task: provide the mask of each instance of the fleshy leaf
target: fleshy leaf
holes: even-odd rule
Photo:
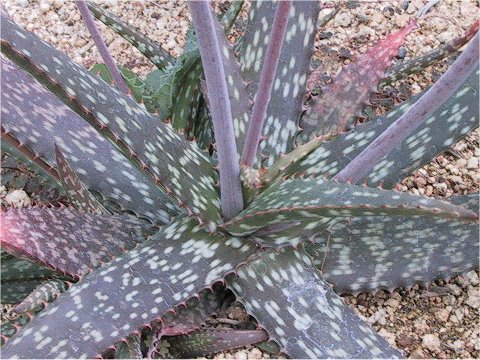
[[[19,257],[27,258],[68,275],[80,277],[84,275],[94,268],[136,246],[138,242],[143,241],[150,228],[146,223],[128,215],[115,215],[109,216],[94,214],[86,214],[67,208],[26,208],[15,210],[9,210],[2,213],[2,233],[0,239],[0,243],[5,250]]]
[[[213,328],[211,329],[204,329],[187,335],[164,338],[168,343],[168,349],[170,354],[175,358],[191,358],[202,357],[219,352],[251,345],[268,339],[267,333],[263,330],[249,330],[219,329]]]
[[[160,69],[171,67],[175,62],[175,58],[171,55],[159,45],[130,26],[125,23],[113,14],[103,9],[98,5],[92,2],[88,1],[88,6],[90,10],[95,17],[127,40],[141,52],[154,64]]]
[[[318,274],[305,252],[301,249],[287,248],[268,254],[238,269],[237,276],[229,281],[229,285],[246,308],[281,346],[283,351],[293,358],[364,358],[401,358],[401,353],[388,345],[387,341],[380,336],[354,313]]]
[[[310,62],[313,51],[316,26],[320,5],[319,1],[295,1],[292,5],[287,30],[269,106],[267,112],[268,116],[265,122],[263,134],[266,138],[260,145],[263,156],[268,156],[267,165],[271,165],[277,156],[290,151],[294,146],[294,137],[297,132],[299,119],[302,112],[302,104],[306,89],[305,85],[310,66]],[[251,99],[256,94],[260,71],[270,37],[270,29],[274,16],[276,4],[270,1],[257,2],[251,5],[249,23],[243,40],[241,53],[242,67],[246,81],[251,82],[248,88]]]
[[[52,279],[47,282],[39,285],[20,303],[14,309],[16,313],[35,312],[39,311],[44,307],[46,303],[49,303],[55,300],[59,295],[67,290],[68,284],[62,279]]]
[[[313,227],[303,235],[315,240],[315,244],[307,244],[307,250],[314,259],[315,265],[320,269],[325,280],[332,284],[336,293],[358,293],[364,291],[392,290],[399,287],[409,287],[418,282],[425,284],[440,278],[447,279],[479,266],[479,232],[478,223],[466,224],[462,221],[420,216],[406,217],[389,217],[354,217],[347,221],[338,222],[324,231],[319,230],[317,234]],[[456,204],[463,205],[473,211],[478,212],[478,193],[467,196],[452,197],[451,201]],[[303,230],[295,229],[296,235],[301,234]]]
[[[102,205],[107,206],[112,203],[120,205],[120,210],[132,211],[139,216],[146,217],[155,222],[165,223],[170,222],[171,216],[178,214],[178,210],[156,187],[150,180],[135,168],[118,152],[114,146],[104,139],[90,126],[30,76],[11,63],[2,59],[1,64],[2,90],[1,94],[2,110],[2,145],[8,143],[8,136],[17,144],[24,144],[20,149],[31,148],[30,157],[38,156],[40,160],[53,169],[56,163],[55,156],[55,142],[60,147],[65,157],[72,165],[78,176],[86,185],[88,189],[101,195]],[[55,169],[56,179],[59,175]]]
[[[132,333],[126,337],[125,341],[120,341],[116,347],[115,358],[118,359],[142,359],[143,357],[141,350],[141,338],[140,334],[136,333]]]
[[[235,238],[226,239],[220,236],[212,235],[197,228],[192,229],[191,221],[170,224],[153,237],[125,255],[92,272],[82,281],[75,284],[46,310],[33,319],[13,338],[2,349],[2,357],[9,358],[16,356],[43,358],[76,358],[83,357],[92,358],[102,353],[105,349],[141,327],[148,326],[151,320],[160,317],[179,303],[184,301],[223,278],[251,255],[255,248]],[[196,271],[191,270],[192,264],[196,265]]]
[[[2,250],[0,263],[1,267],[0,273],[1,283],[1,303],[6,304],[17,304],[22,300],[42,282],[46,280],[55,273],[49,269],[26,260],[17,258],[3,251]]]
[[[212,229],[215,221],[220,220],[218,194],[214,186],[216,176],[210,158],[194,144],[185,140],[168,125],[160,121],[132,99],[89,73],[86,69],[70,60],[66,55],[55,49],[32,34],[23,30],[6,18],[1,22],[2,32],[2,51],[39,80],[50,90],[112,142],[130,162],[146,175],[171,199],[198,217],[199,221],[208,224]],[[97,99],[93,98],[89,93],[96,93]],[[171,153],[175,153],[177,158],[172,158]]]
[[[416,131],[403,142],[399,150],[391,153],[380,162],[367,177],[362,180],[367,182],[369,186],[376,186],[380,184],[391,189],[395,184],[418,168],[429,162],[437,155],[441,153],[478,126],[479,109],[478,104],[478,69],[470,77],[458,91],[429,117]],[[369,122],[358,126],[352,131],[339,135],[332,140],[325,142],[319,141],[319,146],[298,163],[287,169],[286,174],[301,173],[310,176],[322,175],[328,177],[332,177],[342,169],[372,141],[415,103],[417,96],[402,104],[387,114]]]
[[[88,190],[83,182],[80,180],[75,172],[63,155],[60,149],[56,145],[55,150],[59,174],[63,185],[73,205],[79,210],[83,212],[91,212],[101,214],[109,214],[105,209]]]
[[[222,225],[229,233],[239,236],[248,235],[261,228],[286,221],[314,221],[320,218],[327,218],[338,219],[342,217],[359,216],[404,215],[426,215],[475,221],[478,217],[476,213],[443,201],[394,191],[352,185],[325,180],[321,178],[313,179],[292,178],[271,185],[234,219]]]
[[[412,18],[407,26],[389,36],[360,56],[350,64],[345,66],[327,87],[323,89],[322,94],[314,99],[312,104],[300,121],[301,132],[298,137],[301,143],[305,143],[315,136],[331,133],[338,133],[353,127],[353,122],[360,113],[364,105],[369,101],[371,93],[375,90],[395,55],[409,33],[418,26]]]
[[[388,70],[379,86],[382,87],[396,81],[404,78],[408,76],[422,71],[428,67],[436,63],[449,55],[453,54],[469,41],[470,41],[479,29],[479,21],[476,21],[464,34],[454,39],[448,43],[438,47],[427,53],[410,60],[405,61],[399,64],[394,66]]]

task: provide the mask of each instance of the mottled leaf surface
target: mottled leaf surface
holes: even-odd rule
[[[106,210],[88,190],[85,184],[80,180],[75,172],[63,155],[58,146],[56,146],[55,149],[57,165],[59,174],[64,187],[74,207],[83,212],[90,212],[102,214],[109,214]]]
[[[444,201],[398,192],[339,183],[321,178],[314,179],[306,178],[292,178],[271,185],[242,212],[237,217],[222,225],[229,233],[236,235],[247,235],[266,226],[287,221],[313,221],[322,218],[336,218],[354,216],[407,215],[426,215],[475,221],[477,217],[476,213]]]
[[[1,291],[1,303],[6,304],[17,304],[22,300],[41,283],[53,275],[54,271],[26,260],[17,258],[3,251],[2,250],[0,265]]]
[[[403,62],[392,67],[387,71],[379,87],[383,87],[384,86],[413,74],[420,72],[444,58],[455,53],[475,35],[479,28],[479,21],[476,21],[464,34],[454,39],[446,44],[440,46],[425,54]]]
[[[191,358],[202,357],[223,351],[226,351],[241,347],[248,346],[268,339],[267,333],[263,330],[246,330],[224,329],[213,328],[211,329],[204,329],[187,335],[164,338],[168,343],[168,349],[170,354],[175,358]]]
[[[317,1],[296,1],[292,4],[284,42],[281,53],[270,101],[267,112],[268,116],[265,122],[263,134],[266,138],[259,146],[264,156],[268,156],[267,165],[271,165],[276,157],[291,150],[294,146],[293,140],[297,132],[299,119],[302,112],[302,103],[306,90],[305,86],[313,50],[316,23],[321,4]],[[255,96],[265,53],[270,39],[271,26],[275,12],[276,3],[268,1],[253,2],[250,11],[249,22],[242,45],[241,55],[242,69],[246,81],[251,82],[248,88],[251,99]]]
[[[124,156],[128,159],[174,201],[194,214],[203,222],[213,227],[215,221],[220,219],[218,193],[214,186],[216,176],[210,158],[194,144],[187,141],[174,131],[169,125],[162,122],[157,117],[150,115],[146,108],[139,105],[130,97],[126,96],[89,73],[86,69],[70,60],[66,55],[55,49],[32,34],[23,30],[7,19],[2,20],[2,51],[37,78],[63,101],[105,136],[120,149]]]
[[[479,111],[478,102],[478,69],[472,75],[458,91],[432,114],[413,134],[403,141],[400,147],[393,151],[377,164],[369,175],[361,181],[367,181],[369,186],[376,186],[382,183],[386,187],[391,188],[398,182],[420,167],[431,161],[434,157],[448,148],[478,126]],[[410,108],[418,97],[416,97],[402,104],[387,114],[369,122],[358,126],[352,131],[342,134],[330,141],[323,143],[310,153],[301,161],[288,169],[286,173],[304,173],[308,175],[322,175],[328,177],[333,177],[342,169],[391,124]]]
[[[126,251],[135,247],[137,243],[144,240],[150,228],[146,223],[128,215],[111,215],[113,216],[81,213],[75,210],[67,208],[39,208],[33,207],[3,212],[1,217],[2,231],[0,239],[0,243],[5,250],[20,257],[24,257],[66,274],[80,277],[114,257],[121,255]]]
[[[93,15],[99,20],[109,27],[128,41],[134,46],[154,64],[160,69],[172,66],[175,62],[175,58],[171,55],[159,45],[129,25],[125,23],[112,13],[103,9],[98,5],[92,2],[88,1],[88,6]]]
[[[32,312],[36,312],[40,310],[44,307],[46,303],[49,303],[53,301],[62,293],[68,288],[68,284],[62,279],[52,279],[48,281],[39,285],[23,300],[14,309],[16,313]]]
[[[229,281],[229,285],[246,308],[281,346],[283,351],[293,358],[347,358],[401,358],[401,353],[393,348],[365,322],[358,317],[333,291],[328,283],[319,276],[309,258],[303,250],[298,251],[290,247],[266,255],[238,269],[238,276]]]
[[[178,215],[178,210],[156,187],[151,181],[124,158],[114,146],[97,133],[95,129],[88,124],[30,76],[11,63],[2,59],[1,63],[2,69],[1,73],[2,85],[1,99],[2,105],[2,126],[14,140],[23,144],[47,164],[53,167],[56,163],[55,154],[55,143],[56,143],[79,177],[89,189],[101,194],[103,204],[113,202],[120,205],[121,209],[132,211],[138,215],[161,223],[170,222],[171,215]],[[2,147],[5,138],[2,129]]]
[[[412,19],[409,24],[397,32],[393,33],[363,54],[350,64],[346,65],[330,84],[323,89],[322,94],[314,99],[313,103],[308,109],[300,121],[301,132],[298,137],[301,143],[305,143],[315,136],[344,131],[352,127],[354,121],[383,77],[393,58],[397,53],[399,48],[404,43],[406,36],[418,25]]]
[[[312,255],[315,265],[320,269],[325,280],[332,284],[337,293],[356,293],[364,291],[376,291],[380,289],[392,290],[399,287],[407,287],[419,282],[426,284],[440,278],[447,279],[479,266],[479,230],[478,223],[467,223],[457,220],[450,220],[432,217],[416,216],[408,217],[400,216],[398,217],[353,217],[347,221],[338,221],[326,230],[314,229],[311,223],[312,230],[303,232],[317,244],[307,245],[308,252]],[[452,202],[462,205],[478,213],[478,194],[471,195],[451,198]],[[297,235],[302,231],[297,229]]]
[[[166,227],[149,240],[141,244],[135,249],[92,272],[80,282],[74,285],[46,310],[36,317],[2,348],[2,355],[5,359],[20,355],[30,358],[65,358],[94,357],[101,353],[108,347],[141,327],[148,325],[153,318],[158,318],[177,304],[185,301],[201,290],[224,278],[226,274],[231,272],[254,252],[254,246],[242,243],[239,239],[212,235],[192,226],[191,223],[177,222]]]

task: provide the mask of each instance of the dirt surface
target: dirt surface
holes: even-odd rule
[[[413,358],[478,358],[480,349],[479,318],[480,296],[478,271],[471,271],[448,281],[440,280],[427,288],[396,289],[392,294],[381,291],[375,294],[361,294],[357,296],[344,296],[344,300],[391,343]],[[353,7],[346,4],[335,17],[317,36],[315,57],[323,62],[326,77],[333,76],[359,53],[363,53],[370,44],[402,26],[426,4],[428,0],[364,1]],[[89,67],[102,61],[72,1],[49,1],[7,0],[4,4],[15,21],[65,52],[75,61]],[[479,142],[480,131],[476,130],[445,153],[400,183],[398,189],[426,196],[443,197],[477,191],[480,183],[479,164],[480,155]],[[99,3],[159,43],[173,55],[180,55],[190,21],[186,2],[172,1],[144,2],[132,1],[126,2],[104,1]],[[478,1],[440,0],[426,15],[419,19],[420,28],[409,36],[397,62],[420,55],[462,34],[479,17]],[[98,24],[112,54],[121,65],[128,67],[142,76],[153,68],[141,54],[128,43],[101,24]],[[418,93],[432,83],[453,62],[451,57],[419,75],[413,75],[402,81],[392,84],[391,88],[400,93]],[[0,189],[0,202],[6,206],[26,206],[43,201],[39,194],[23,191],[24,183],[16,187]],[[254,347],[216,354],[213,358],[267,358],[271,356]],[[248,317],[241,305],[236,303],[224,315],[233,321]],[[10,307],[2,307],[2,319],[12,316]],[[326,8],[320,15],[325,15],[331,10]],[[249,4],[242,13],[245,18]],[[340,2],[326,2],[327,7],[331,4]],[[382,106],[376,111],[383,112]]]

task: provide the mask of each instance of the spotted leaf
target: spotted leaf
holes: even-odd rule
[[[406,36],[418,26],[415,21],[411,20],[408,25],[397,32],[393,33],[363,54],[350,64],[346,65],[327,87],[323,89],[322,94],[314,99],[312,104],[300,121],[301,132],[298,137],[300,143],[305,143],[315,136],[341,132],[353,127],[354,121],[370,98],[371,93],[375,90],[399,48],[404,43]]]
[[[251,345],[268,339],[267,333],[263,330],[249,330],[219,329],[214,328],[210,329],[204,329],[187,335],[164,338],[168,345],[168,352],[175,358],[191,358],[202,357],[223,351],[226,351],[237,348]]]
[[[88,190],[83,182],[78,177],[73,169],[63,155],[60,149],[56,145],[55,150],[59,175],[66,191],[73,205],[82,212],[90,212],[102,214],[107,214],[108,212],[104,208]]]
[[[55,49],[32,34],[23,30],[5,18],[2,23],[2,51],[39,80],[69,106],[112,142],[130,162],[146,175],[175,202],[198,217],[200,221],[214,227],[215,221],[220,219],[218,193],[214,186],[216,176],[210,158],[195,145],[185,140],[168,125],[160,121],[132,99],[89,73],[86,69],[73,62],[64,54]],[[176,158],[172,158],[172,153],[177,154]],[[96,94],[94,98],[90,93]]]
[[[478,126],[479,109],[477,104],[478,90],[478,69],[470,77],[458,90],[455,94],[433,113],[413,134],[403,141],[399,149],[392,152],[377,164],[369,175],[361,181],[367,181],[369,186],[375,186],[381,184],[386,187],[391,188],[402,179],[420,167],[426,164]],[[389,126],[412,106],[419,97],[414,97],[396,108],[387,114],[360,126],[349,132],[339,135],[332,140],[325,142],[319,141],[319,146],[298,163],[294,164],[286,170],[286,174],[299,173],[304,173],[309,176],[318,175],[333,177]]]
[[[36,312],[43,308],[45,304],[53,301],[62,293],[67,290],[69,284],[62,279],[52,279],[48,281],[37,286],[22,302],[15,306],[15,312],[18,313],[32,312]]]
[[[51,172],[56,164],[55,155],[55,143],[58,145],[67,160],[73,167],[80,180],[84,182],[88,189],[99,195],[103,205],[120,211],[127,210],[156,222],[165,223],[170,221],[172,215],[178,214],[178,210],[156,187],[148,178],[135,168],[119,153],[115,147],[98,134],[94,128],[85,123],[82,119],[31,77],[11,63],[1,60],[2,69],[1,74],[3,92],[1,92],[2,112],[2,146],[10,141],[30,158],[40,160],[44,163],[41,167],[51,178],[60,183],[57,171]]]
[[[2,250],[0,263],[1,293],[1,304],[17,304],[22,300],[42,282],[45,281],[54,274],[54,271],[26,260],[17,258],[3,251]]]
[[[141,338],[140,334],[136,333],[132,333],[126,337],[125,341],[120,341],[116,347],[115,359],[142,359],[143,357],[141,349]]]
[[[277,341],[288,355],[293,358],[401,358],[401,353],[388,345],[387,341],[380,336],[354,313],[319,275],[305,252],[300,248],[299,252],[291,248],[286,248],[276,252],[272,252],[240,268],[237,276],[229,281],[229,285],[246,308],[269,332],[270,336]]]
[[[387,71],[379,87],[383,87],[384,86],[413,74],[420,72],[432,65],[433,65],[444,58],[455,53],[464,45],[471,40],[478,30],[480,21],[476,21],[464,34],[454,39],[446,44],[440,46],[425,54],[403,62],[392,67]]]
[[[33,319],[12,339],[2,349],[2,357],[7,358],[14,356],[45,358],[75,358],[84,357],[91,358],[100,354],[108,347],[170,310],[178,303],[183,302],[203,289],[222,279],[249,256],[255,250],[252,245],[246,244],[235,238],[226,239],[221,236],[209,234],[197,228],[192,229],[191,221],[173,223],[133,250],[98,269],[93,271],[82,281],[75,284],[46,310]]]
[[[310,224],[312,230],[303,233],[314,240],[315,244],[307,245],[308,252],[312,255],[315,264],[321,271],[323,276],[334,288],[337,293],[358,293],[364,291],[392,290],[399,287],[409,287],[419,282],[427,284],[439,278],[450,278],[478,266],[479,258],[479,229],[477,223],[466,224],[462,221],[420,216],[404,217],[370,217],[354,217],[347,221],[340,221],[329,227],[328,230],[318,231]],[[471,195],[451,198],[452,202],[466,207],[478,213],[478,194]],[[303,231],[296,229],[296,237]]]
[[[139,32],[131,26],[126,24],[116,16],[110,12],[103,9],[98,5],[93,2],[88,1],[88,6],[93,15],[99,20],[109,27],[128,41],[134,46],[154,64],[160,69],[171,67],[175,62],[175,58],[171,55],[159,45]]]
[[[68,275],[80,277],[84,275],[94,268],[136,246],[138,242],[143,241],[150,228],[146,223],[128,215],[114,215],[110,216],[81,213],[75,210],[67,208],[38,208],[34,207],[7,211],[2,213],[2,231],[0,239],[0,243],[5,250],[15,255],[27,258]]]
[[[359,216],[404,215],[426,215],[475,221],[479,218],[477,214],[462,207],[453,205],[443,201],[404,193],[339,183],[321,178],[314,179],[292,178],[271,185],[234,219],[222,225],[228,232],[237,236],[250,234],[257,230],[273,224],[298,221],[312,221],[322,218],[330,218],[337,219],[342,217]]]
[[[306,90],[306,81],[309,70],[313,49],[317,18],[320,10],[320,3],[316,1],[295,1],[292,5],[289,20],[269,105],[267,111],[268,116],[265,122],[263,133],[266,139],[260,143],[260,148],[264,156],[268,156],[267,165],[271,165],[277,156],[290,151],[294,146],[293,140],[297,132],[299,119],[303,111],[302,103]],[[268,1],[258,2],[252,4],[249,17],[249,23],[242,43],[241,58],[245,80],[251,83],[248,89],[251,99],[255,96],[265,53],[270,37],[271,26],[275,12],[276,3]]]

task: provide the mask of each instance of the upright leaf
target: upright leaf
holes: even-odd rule
[[[211,228],[215,226],[214,222],[220,218],[219,209],[218,194],[214,186],[215,175],[210,158],[193,144],[188,142],[179,135],[167,124],[161,122],[133,100],[90,74],[87,70],[71,61],[68,57],[30,33],[23,30],[6,18],[1,22],[2,34],[2,51],[39,80],[69,106],[112,142],[130,162],[146,175],[175,202],[196,216],[200,222],[207,223]],[[177,153],[177,159],[171,157],[171,153]],[[90,93],[96,94],[96,99]]]
[[[278,155],[289,152],[294,146],[294,137],[297,132],[299,119],[302,112],[302,104],[306,89],[305,86],[310,64],[313,49],[317,18],[320,10],[320,3],[316,1],[295,1],[291,10],[284,45],[276,75],[270,103],[267,112],[268,116],[263,129],[263,135],[266,139],[260,143],[260,148],[264,156],[268,157],[266,164],[270,166]],[[251,82],[248,90],[252,100],[256,93],[261,69],[267,46],[270,40],[270,34],[276,3],[268,1],[258,2],[251,4],[249,22],[242,45],[241,55],[242,67],[246,81]]]
[[[12,63],[1,60],[2,69],[1,74],[3,91],[1,92],[2,112],[2,146],[12,139],[16,149],[21,144],[20,151],[30,147],[29,158],[40,159],[45,165],[41,168],[53,169],[56,164],[55,155],[55,142],[60,147],[64,155],[88,189],[95,192],[101,196],[102,204],[111,208],[110,204],[114,203],[119,210],[127,210],[155,222],[164,223],[170,222],[171,216],[178,214],[178,210],[156,187],[148,178],[130,164],[117,150],[114,146],[104,139],[90,126],[36,81],[23,71],[15,67]],[[55,181],[60,183],[57,170],[55,170]]]
[[[46,310],[32,320],[10,341],[2,349],[2,356],[6,358],[17,356],[44,358],[75,358],[84,357],[91,358],[99,355],[108,347],[142,327],[148,326],[153,319],[158,319],[168,311],[175,310],[174,305],[185,301],[203,289],[223,279],[225,275],[231,272],[254,251],[254,247],[235,238],[226,239],[220,236],[212,235],[197,228],[192,228],[191,221],[174,223],[163,229],[148,241],[143,243],[123,256],[90,273],[84,280],[75,284]],[[196,271],[191,270],[192,263],[196,265]]]
[[[237,276],[229,281],[229,285],[246,308],[269,332],[272,338],[278,341],[288,355],[293,358],[349,358],[397,358],[401,356],[400,352],[390,347],[388,343],[354,313],[318,274],[304,251],[297,251],[292,248],[286,248],[266,255],[240,268]]]
[[[477,78],[479,73],[477,69],[458,90],[419,127],[416,132],[403,141],[398,150],[391,153],[374,167],[373,171],[360,181],[367,181],[369,186],[376,186],[380,184],[391,189],[395,184],[420,167],[431,161],[434,157],[448,148],[478,126],[479,109],[477,105],[478,83]],[[344,167],[372,141],[414,104],[418,97],[414,97],[387,114],[369,122],[358,126],[354,130],[337,136],[326,142],[319,141],[318,147],[299,162],[293,164],[285,171],[289,174],[298,173],[304,173],[309,176],[321,176],[332,177]]]
[[[321,95],[315,98],[312,104],[300,121],[302,131],[299,135],[300,142],[305,143],[315,136],[341,132],[353,127],[354,121],[370,98],[371,94],[376,88],[397,52],[404,42],[406,37],[418,25],[412,19],[407,26],[389,36],[360,56],[350,64],[346,65],[342,70],[323,91]]]
[[[113,14],[103,9],[98,5],[88,0],[88,6],[93,15],[99,20],[112,29],[127,40],[141,52],[154,64],[160,69],[169,68],[175,63],[175,58],[171,55],[159,45],[132,27],[126,24]]]

